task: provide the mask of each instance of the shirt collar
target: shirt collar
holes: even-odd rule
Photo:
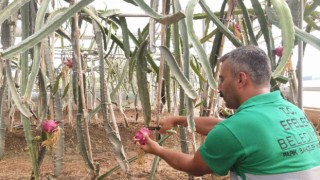
[[[251,106],[254,106],[262,104],[266,104],[278,101],[282,99],[283,99],[279,90],[264,94],[260,94],[252,97],[245,101],[237,110],[237,111],[241,111],[241,110]]]

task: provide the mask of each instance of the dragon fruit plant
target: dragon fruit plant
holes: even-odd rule
[[[41,125],[41,127],[42,131],[46,133],[46,135],[47,139],[42,142],[41,145],[42,146],[46,147],[48,149],[53,148],[51,149],[55,149],[56,144],[58,141],[60,136],[61,128],[59,126],[60,121],[50,120],[44,120]]]

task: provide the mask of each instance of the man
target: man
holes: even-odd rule
[[[320,148],[318,136],[313,127],[309,122],[302,111],[298,107],[283,99],[279,91],[270,92],[270,84],[271,72],[270,61],[265,53],[257,47],[251,46],[244,46],[234,50],[220,58],[222,64],[219,79],[219,90],[228,108],[236,109],[236,113],[224,120],[220,120],[212,117],[201,117],[195,118],[196,127],[198,132],[207,136],[205,141],[193,155],[184,154],[180,152],[176,152],[160,146],[154,141],[147,137],[147,143],[140,146],[145,152],[158,155],[174,168],[198,176],[205,174],[212,173],[219,175],[225,175],[230,171],[231,179],[251,179],[272,180],[291,179],[316,180],[320,179]],[[176,125],[184,125],[186,121],[186,117],[177,116],[162,120],[162,126],[159,132],[162,133]]]

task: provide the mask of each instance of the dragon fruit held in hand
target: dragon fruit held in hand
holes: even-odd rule
[[[146,144],[146,140],[145,135],[149,136],[151,135],[151,131],[149,129],[145,128],[142,128],[138,131],[137,131],[133,139],[135,143],[136,142],[139,142],[139,144],[144,145]]]
[[[52,133],[58,126],[60,122],[59,121],[49,120],[44,120],[41,125],[42,130],[47,133]]]

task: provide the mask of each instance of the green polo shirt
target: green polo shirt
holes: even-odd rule
[[[307,119],[304,114],[298,107],[283,99],[279,91],[275,91],[270,93],[258,95],[251,98],[245,102],[238,108],[236,113],[214,127],[209,133],[205,141],[200,147],[199,151],[203,159],[214,172],[219,175],[226,175],[230,170],[238,176],[245,180],[248,175],[269,175],[289,173],[302,171],[309,173],[308,170],[320,167],[320,149],[319,140],[312,126]]]

